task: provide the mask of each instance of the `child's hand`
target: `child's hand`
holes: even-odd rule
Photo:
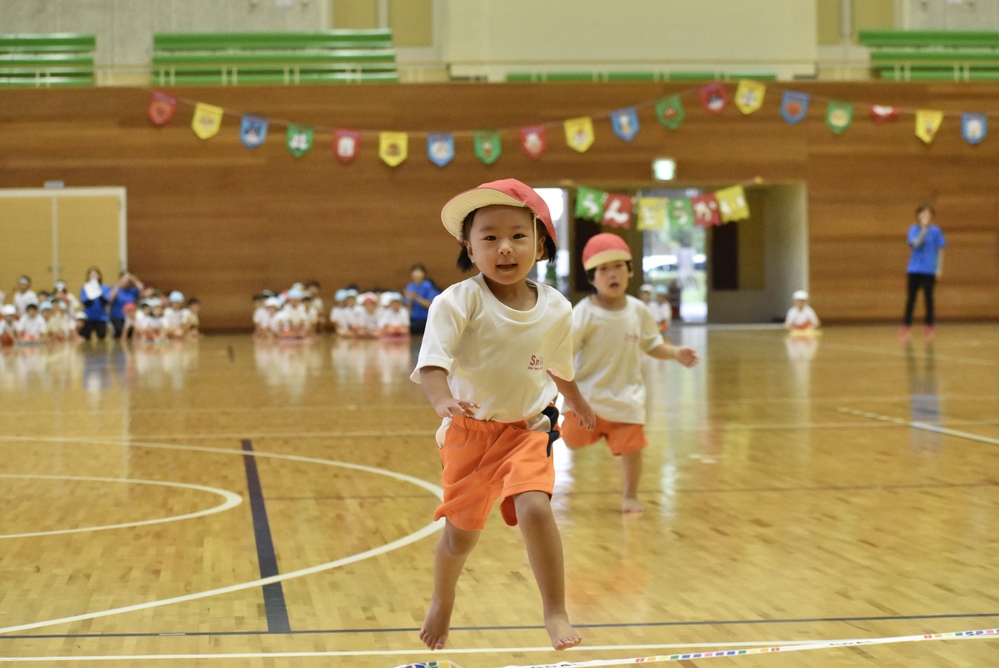
[[[477,403],[469,400],[457,399],[452,398],[447,402],[442,403],[442,405],[436,407],[436,412],[440,417],[445,418],[460,416],[474,418],[474,411],[481,406]]]
[[[699,359],[696,352],[692,348],[686,347],[682,347],[677,349],[675,358],[679,363],[688,368],[695,366],[698,363]]]
[[[580,399],[571,403],[570,408],[576,417],[579,425],[588,431],[592,431],[596,425],[596,417],[595,413],[588,403],[580,397]],[[565,403],[569,403],[568,397]]]

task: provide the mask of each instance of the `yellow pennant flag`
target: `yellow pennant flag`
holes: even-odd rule
[[[934,110],[918,110],[916,116],[916,122],[915,134],[923,141],[927,144],[932,142],[943,120],[943,112]]]
[[[741,185],[737,185],[714,192],[720,209],[719,210],[721,221],[727,222],[745,219],[749,217],[750,213],[745,197],[744,189]]]
[[[379,143],[379,155],[382,160],[390,166],[395,167],[407,159],[408,151],[408,134],[404,132],[381,132]]]
[[[594,139],[594,131],[592,119],[588,117],[580,117],[567,120],[564,123],[565,134],[568,145],[575,150],[581,153],[586,151],[592,146]]]
[[[667,217],[668,199],[659,197],[641,197],[637,199],[637,228],[640,230],[661,230],[666,227]]]
[[[743,114],[750,114],[760,109],[763,103],[766,88],[764,84],[757,81],[744,79],[739,81],[735,97],[735,104]]]
[[[219,132],[224,111],[221,107],[201,103],[197,103],[192,121],[192,129],[199,138],[206,139],[213,137]]]

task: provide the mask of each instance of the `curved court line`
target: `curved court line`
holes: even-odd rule
[[[426,525],[418,531],[386,544],[348,557],[290,572],[206,591],[100,611],[61,618],[0,628],[0,634],[4,634],[110,616],[240,591],[322,572],[361,561],[390,552],[423,539],[444,527],[444,518]],[[443,491],[440,486],[402,473],[352,463],[295,455],[253,451],[252,456],[287,460],[345,468],[388,477],[415,485],[433,493],[439,499],[443,500]],[[0,436],[0,440],[66,442],[173,450],[183,450],[240,456],[246,456],[248,452],[234,449],[103,440],[95,439]]]
[[[193,484],[139,479],[98,477],[14,474],[0,474],[0,478],[44,480],[63,480],[97,482],[107,482],[150,485],[183,488],[212,493],[224,497],[223,503],[208,509],[174,516],[109,525],[13,534],[0,534],[0,539],[21,538],[45,536],[135,527],[177,521],[205,516],[229,510],[241,504],[243,499],[240,495],[222,489]]]

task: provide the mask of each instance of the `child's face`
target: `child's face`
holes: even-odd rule
[[[469,257],[486,278],[503,285],[512,285],[524,280],[544,251],[543,238],[536,229],[532,213],[526,208],[494,205],[482,208],[475,213],[465,244]]]
[[[375,301],[371,300],[365,300],[363,305],[366,311],[370,313],[374,313],[377,309],[378,305]]]
[[[622,297],[626,292],[632,273],[629,269],[628,263],[622,260],[617,260],[598,265],[595,269],[594,274],[593,284],[599,296],[612,299]]]
[[[646,303],[650,302],[652,297],[652,293],[646,290],[643,290],[640,294],[641,300]]]
[[[799,310],[804,308],[806,306],[807,302],[806,300],[797,299],[796,301],[795,299],[795,305]]]

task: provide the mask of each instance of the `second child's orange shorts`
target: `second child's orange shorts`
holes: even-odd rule
[[[560,428],[562,439],[569,448],[580,448],[594,444],[604,437],[612,453],[616,456],[641,450],[647,446],[647,441],[642,424],[614,422],[597,417],[596,426],[593,431],[588,431],[578,424],[578,418],[571,411],[567,411]]]
[[[482,530],[495,500],[502,497],[501,510],[504,521],[511,526],[518,524],[513,496],[528,491],[541,491],[551,496],[554,485],[554,466],[549,453],[548,433],[528,430],[525,424],[477,420],[456,415],[446,431],[440,453],[444,467],[443,474],[444,500],[434,513],[435,520],[445,516],[456,527],[466,530]]]

